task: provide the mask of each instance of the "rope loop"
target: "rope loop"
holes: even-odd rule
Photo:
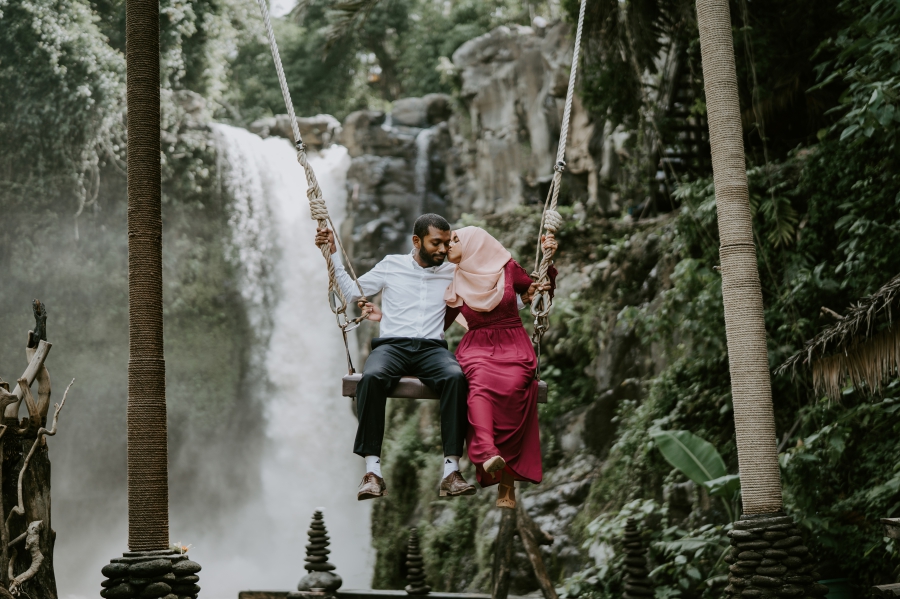
[[[549,208],[544,215],[544,227],[548,232],[551,235],[555,234],[564,225],[564,220],[561,214],[557,211]]]

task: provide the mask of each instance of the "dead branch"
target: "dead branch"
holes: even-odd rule
[[[26,379],[20,378],[18,383],[23,392],[23,398],[29,414],[29,419],[28,426],[17,430],[19,435],[24,435],[31,431],[35,431],[41,424],[40,414]]]
[[[510,585],[511,566],[513,554],[513,539],[516,526],[516,510],[501,509],[500,525],[497,538],[492,571],[491,594],[491,599],[507,599]]]
[[[38,413],[40,416],[40,425],[45,424],[49,409],[52,390],[50,376],[46,366],[42,366],[37,375],[36,380],[38,384],[38,391],[36,404]],[[26,347],[26,357],[30,363],[36,350],[36,347]]]
[[[520,500],[517,505],[516,511],[517,515],[517,526],[519,534],[533,568],[536,577],[538,581],[545,599],[558,599],[558,596],[553,585],[548,576],[534,531],[536,527],[524,507],[524,502]]]
[[[47,429],[42,427],[37,431],[37,435],[20,471],[18,480],[17,493],[18,504],[12,508],[6,520],[5,525],[7,529],[7,535],[10,520],[14,514],[20,515],[24,515],[23,486],[23,481],[25,473],[32,457],[37,447],[45,436],[54,436],[57,432],[58,416],[64,405],[70,388],[75,383],[74,377],[65,390],[63,398],[60,404],[55,404],[55,411],[51,429]]]
[[[0,576],[4,585],[0,585],[7,594],[11,596],[5,588],[8,584],[9,579],[6,575],[6,570],[8,562],[8,558],[9,542],[8,544],[9,534],[8,528],[5,523],[0,528]],[[0,482],[3,478],[2,466],[5,442],[1,439],[8,427],[0,425],[3,428],[0,431]],[[0,493],[0,518],[5,511],[2,493]],[[9,599],[4,596],[0,599]]]
[[[519,511],[518,518],[518,526],[528,526],[538,545],[552,545],[554,542],[554,537],[540,528],[533,520],[524,508]]]
[[[14,570],[14,566],[15,560],[17,556],[17,551],[15,548],[11,548],[11,553],[8,564],[8,571],[7,576],[8,580],[12,581],[15,577]]]
[[[23,572],[17,577],[13,577],[13,559],[10,560],[10,591],[14,596],[19,594],[21,585],[33,577],[37,572],[42,564],[44,557],[40,550],[40,532],[43,525],[43,521],[39,520],[30,523],[27,528],[25,546],[26,550],[31,554],[31,563],[28,569]]]
[[[29,387],[34,381],[43,366],[52,345],[45,341],[40,341],[36,350],[28,366],[23,374],[20,378],[25,379]],[[3,415],[8,418],[18,418],[18,413],[19,405],[23,398],[23,391],[18,384],[11,394],[17,399],[7,407]]]

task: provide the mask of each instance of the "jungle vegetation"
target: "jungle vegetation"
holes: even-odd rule
[[[558,300],[546,356],[553,401],[541,410],[545,422],[597,400],[599,388],[590,374],[607,331],[617,326],[638,345],[668,356],[659,372],[635,367],[640,396],[618,404],[615,432],[574,533],[584,546],[583,568],[576,572],[550,567],[567,597],[610,598],[621,595],[621,553],[615,550],[626,517],[635,516],[647,527],[659,598],[718,596],[726,569],[720,558],[730,517],[725,509],[699,492],[686,510],[670,491],[688,479],[664,459],[652,439],[653,430],[686,430],[716,446],[731,474],[737,472],[730,401],[711,174],[701,168],[665,173],[664,194],[655,175],[672,123],[646,89],[664,42],[680,44],[692,83],[702,90],[695,18],[688,0],[589,0],[588,37],[579,92],[596,121],[622,125],[637,140],[624,167],[631,174],[616,191],[624,202],[620,215],[589,214],[563,231],[561,261],[584,265],[606,263],[583,293]],[[822,306],[837,312],[894,276],[900,261],[900,4],[895,0],[733,0],[732,15],[772,369],[830,321]],[[122,244],[124,45],[124,0],[0,0],[0,263],[5,268],[2,305],[29,300],[12,291],[34,262],[47,261],[49,248],[70,252],[50,275],[81,280],[83,295],[67,299],[85,307],[82,321],[97,324],[97,308],[123,323],[124,283],[107,272],[123,272],[121,258],[102,249]],[[237,403],[246,371],[210,387],[195,369],[212,373],[241,353],[252,333],[241,314],[232,265],[214,260],[226,218],[210,174],[215,159],[199,136],[191,137],[186,104],[195,93],[205,99],[205,117],[241,125],[283,110],[254,4],[243,0],[162,0],[166,203],[177,242],[168,258],[179,265],[172,285],[183,300],[166,306],[177,354],[188,356],[200,330],[222,336],[206,365],[183,360],[182,395],[203,391],[212,405]],[[839,404],[815,396],[803,373],[773,378],[786,509],[807,529],[810,549],[835,577],[847,576],[859,591],[900,577],[900,546],[881,537],[879,518],[900,515],[900,382],[894,380],[878,398],[847,387]],[[532,16],[553,6],[516,0],[378,0],[348,12],[336,0],[308,0],[276,23],[294,98],[303,97],[306,113],[326,112],[341,118],[356,108],[388,106],[396,98],[434,92],[456,93],[458,82],[444,62],[460,44],[501,24],[529,24]],[[480,589],[489,553],[474,535],[481,515],[470,504],[458,503],[453,527],[430,524],[418,470],[436,449],[437,440],[417,437],[412,404],[391,414],[397,426],[391,444],[395,481],[413,481],[390,503],[377,508],[373,530],[378,552],[374,585],[401,588],[402,528],[419,520],[432,584],[440,590]],[[125,369],[108,346],[124,342],[96,324],[79,347],[108,356],[111,368]],[[533,209],[483,221],[501,236],[520,219],[534,219]],[[46,247],[37,241],[62,222],[69,233]],[[184,415],[214,426],[228,425],[210,414]],[[562,0],[563,18],[574,19],[578,3]],[[548,440],[547,466],[558,463],[560,451]],[[706,108],[699,94],[691,112],[701,118]],[[604,561],[587,555],[604,546]]]

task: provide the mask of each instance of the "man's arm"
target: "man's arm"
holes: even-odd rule
[[[331,259],[335,269],[335,274],[340,287],[348,303],[357,301],[360,297],[360,287],[369,301],[374,296],[383,290],[385,269],[383,261],[378,263],[368,272],[358,278],[359,287],[347,272],[337,254],[332,254]]]
[[[316,241],[317,247],[327,242],[331,248],[331,258],[338,284],[348,304],[356,301],[360,298],[359,288],[346,271],[337,253],[337,249],[332,230],[317,230]],[[370,299],[382,290],[384,285],[384,268],[381,262],[369,272],[358,278],[359,286],[361,286],[364,294]]]

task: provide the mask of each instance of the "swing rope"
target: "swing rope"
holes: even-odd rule
[[[556,163],[550,189],[545,202],[538,234],[534,270],[531,276],[540,285],[549,284],[549,268],[552,263],[553,250],[542,248],[541,237],[546,229],[546,236],[552,239],[565,221],[557,209],[562,174],[566,165],[564,160],[574,96],[575,86],[587,0],[581,0],[575,38],[572,63],[561,127]],[[531,314],[535,318],[532,339],[537,348],[538,360],[537,378],[540,379],[539,372],[541,339],[549,328],[549,317],[552,301],[548,291],[543,291],[535,295],[531,305]]]
[[[290,121],[297,152],[297,160],[304,170],[307,186],[307,196],[310,208],[311,218],[316,221],[319,229],[330,228],[332,232],[353,280],[359,291],[359,303],[368,301],[359,283],[355,272],[327,209],[322,192],[313,169],[309,163],[305,145],[302,140],[270,18],[266,0],[257,0],[263,19],[282,94]],[[358,318],[350,318],[347,314],[347,302],[338,282],[332,261],[329,243],[324,243],[319,247],[326,262],[329,280],[328,289],[329,305],[336,318],[337,323],[342,332],[348,365],[349,373],[355,373],[348,343],[347,333],[357,327],[369,315],[365,309]]]

